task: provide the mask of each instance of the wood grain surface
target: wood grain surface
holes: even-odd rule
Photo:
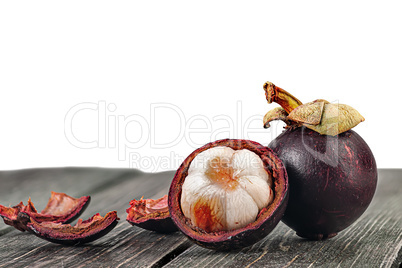
[[[251,247],[235,252],[217,252],[205,249],[191,243],[179,232],[171,234],[161,234],[144,230],[132,226],[125,221],[129,201],[135,198],[158,198],[167,193],[174,172],[165,172],[152,174],[129,169],[81,168],[51,168],[0,172],[0,205],[13,205],[21,201],[27,202],[29,195],[39,210],[45,207],[51,191],[64,192],[74,197],[91,194],[92,202],[80,218],[86,219],[98,212],[102,215],[116,209],[121,220],[115,229],[104,237],[89,244],[76,247],[53,244],[26,232],[22,233],[0,222],[0,267],[160,267],[164,266],[169,267],[399,267],[402,261],[402,170],[379,170],[379,182],[373,201],[367,211],[351,226],[332,239],[321,241],[310,241],[300,238],[290,229],[281,223],[266,238]]]

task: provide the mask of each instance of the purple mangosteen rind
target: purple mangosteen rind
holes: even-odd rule
[[[36,236],[47,241],[67,246],[75,246],[85,244],[96,240],[104,236],[114,229],[118,223],[119,218],[117,216],[117,211],[111,211],[105,215],[102,219],[100,224],[96,224],[94,227],[88,228],[80,232],[74,233],[73,232],[69,233],[55,229],[50,228],[42,225],[43,223],[39,223],[32,219],[27,225],[27,230],[34,234]],[[96,215],[87,220],[87,222],[91,222]],[[68,225],[59,223],[59,226]]]
[[[28,211],[18,212],[18,220],[19,220],[26,225],[30,221],[29,219],[31,218],[38,222],[50,222],[66,224],[70,223],[79,218],[89,205],[91,200],[91,196],[84,196],[76,199],[79,201],[75,207],[67,213],[62,215],[55,215],[39,213]]]
[[[66,224],[70,223],[77,219],[85,211],[89,204],[91,199],[90,196],[84,196],[76,200],[80,200],[75,207],[66,214],[58,215],[44,214],[35,212],[27,211],[19,212],[17,218],[18,221],[25,227],[32,219],[38,222],[50,222]]]
[[[167,201],[169,196],[165,195],[158,199],[143,199],[143,196],[140,200],[133,199],[130,203],[130,207],[126,210],[127,214],[126,221],[132,225],[139,227],[146,230],[153,231],[160,233],[171,233],[179,230],[178,229],[171,218],[169,213]]]
[[[127,220],[131,225],[139,227],[143,229],[160,233],[164,233],[165,234],[174,232],[178,231],[178,229],[169,215],[164,216],[166,217],[160,218],[149,219],[137,221],[127,219]]]
[[[258,143],[247,140],[225,139],[209,143],[191,153],[183,162],[177,171],[173,179],[169,192],[168,201],[170,214],[173,221],[179,229],[182,232],[191,240],[197,244],[206,248],[222,251],[233,250],[239,249],[250,246],[267,236],[275,227],[281,219],[285,211],[289,196],[288,193],[288,181],[286,171],[281,161],[272,150]],[[274,188],[274,199],[271,204],[261,210],[258,215],[255,221],[242,228],[233,230],[208,233],[193,226],[189,222],[182,212],[180,204],[182,185],[188,173],[188,169],[193,159],[201,152],[217,146],[226,146],[235,150],[242,149],[247,149],[259,155],[263,163],[266,170],[272,175]]]
[[[23,232],[27,229],[27,225],[32,219],[39,222],[70,223],[79,217],[85,210],[88,206],[91,200],[90,196],[83,196],[79,198],[73,198],[63,193],[51,192],[51,196],[46,207],[42,212],[38,212],[29,198],[28,202],[26,206],[21,202],[17,205],[10,208],[5,207],[0,205],[0,213],[5,223],[14,227]],[[12,215],[7,215],[2,212],[13,211]],[[63,214],[59,212],[63,210]],[[69,202],[74,199],[74,202]]]

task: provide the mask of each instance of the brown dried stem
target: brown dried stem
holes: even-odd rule
[[[281,88],[276,86],[272,83],[270,82],[266,82],[263,87],[265,91],[266,98],[269,104],[270,103],[275,102],[279,104],[288,114],[294,109],[299,106],[303,104],[302,102],[288,92]]]

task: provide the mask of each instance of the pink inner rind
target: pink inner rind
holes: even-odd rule
[[[156,200],[150,199],[132,200],[130,203],[130,208],[126,209],[127,214],[128,212],[126,220],[131,224],[147,230],[154,231],[161,233],[170,233],[178,230],[170,217],[170,214],[168,208],[168,196],[166,195]]]
[[[25,206],[21,201],[17,206],[11,207],[5,207],[0,205],[0,214],[3,218],[5,223],[12,226],[21,231],[25,231],[27,223],[29,222],[31,218],[38,222],[44,222],[67,223],[71,222],[80,216],[90,203],[90,196],[85,196],[78,198],[74,198],[62,193],[51,192],[51,196],[45,209],[38,213],[30,198]]]
[[[151,199],[143,199],[137,200],[133,199],[130,203],[130,207],[125,211],[128,213],[127,217],[127,221],[134,223],[140,223],[145,221],[150,220],[162,219],[170,217],[168,206],[168,199],[167,194],[161,198],[155,200]]]
[[[33,219],[38,222],[42,222],[49,221],[57,223],[68,223],[79,217],[89,204],[90,200],[90,196],[85,196],[78,198],[73,198],[65,194],[61,193],[56,193],[52,192],[52,195],[45,209],[40,213],[29,211],[20,211],[27,214]],[[55,199],[59,199],[59,202],[55,202]]]

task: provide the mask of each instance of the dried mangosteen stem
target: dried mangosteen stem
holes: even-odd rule
[[[267,101],[270,103],[275,102],[279,104],[288,114],[294,109],[299,106],[303,104],[302,102],[288,92],[281,88],[276,86],[272,83],[270,82],[266,82],[263,87],[265,91]]]

